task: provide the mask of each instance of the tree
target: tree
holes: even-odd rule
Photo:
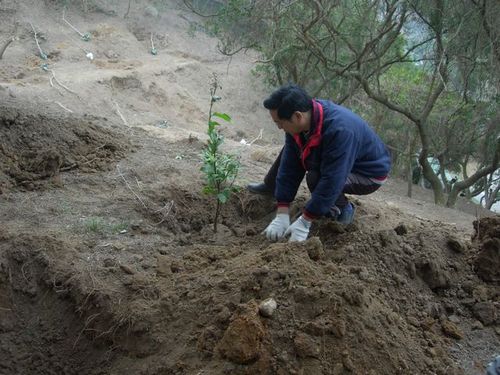
[[[398,121],[416,129],[419,143],[406,141],[409,161],[414,150],[419,146],[418,160],[424,176],[431,183],[436,203],[444,204],[449,191],[447,205],[453,205],[456,200],[457,189],[467,189],[480,179],[498,167],[495,144],[485,166],[472,175],[451,186],[445,177],[446,168],[455,169],[467,159],[472,159],[484,135],[480,111],[476,110],[478,104],[496,101],[498,96],[496,67],[500,56],[498,23],[493,15],[500,7],[492,0],[348,0],[331,1],[321,0],[287,1],[277,0],[228,0],[213,19],[219,35],[224,35],[220,50],[228,55],[247,48],[256,48],[263,56],[260,62],[270,68],[266,70],[278,84],[292,80],[308,88],[315,96],[321,94],[341,102],[357,93],[360,87],[371,99],[407,121]],[[435,159],[440,160],[440,170],[436,171],[430,162]],[[394,91],[394,82],[401,83],[403,88]],[[236,25],[251,32],[239,33]],[[468,140],[472,147],[461,147]],[[405,85],[403,78],[406,74],[408,80]],[[456,134],[468,134],[461,138]],[[456,157],[461,152],[464,158]]]

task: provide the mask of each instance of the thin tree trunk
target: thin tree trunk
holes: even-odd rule
[[[127,18],[128,17],[131,6],[131,0],[129,0],[128,5],[127,11],[126,12],[124,16],[124,18]]]

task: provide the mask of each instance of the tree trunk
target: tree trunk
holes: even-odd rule
[[[425,127],[425,123],[419,121],[417,124],[422,145],[422,149],[419,156],[419,162],[422,167],[423,176],[430,182],[434,195],[434,200],[436,204],[444,205],[445,199],[441,182],[438,176],[437,176],[428,160],[429,138]]]
[[[498,201],[497,198],[498,194],[500,190],[500,184],[499,182],[493,190],[490,186],[492,182],[491,179],[489,185],[488,183],[489,192],[488,190],[489,193],[485,202],[485,208],[489,209],[490,211],[494,203]]]
[[[475,183],[480,179],[486,176],[491,173],[495,172],[499,165],[500,159],[500,137],[498,137],[496,144],[496,149],[494,157],[490,165],[484,167],[474,173],[473,175],[466,179],[458,182],[454,184],[448,197],[446,204],[447,207],[453,207],[455,206],[458,195],[462,190],[467,189]]]

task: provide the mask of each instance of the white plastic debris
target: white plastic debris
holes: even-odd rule
[[[91,62],[94,58],[94,56],[92,52],[90,52],[86,54],[87,59],[91,60]]]

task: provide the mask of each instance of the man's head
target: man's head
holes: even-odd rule
[[[297,85],[289,84],[280,88],[272,93],[263,103],[265,108],[268,109],[273,120],[279,128],[291,134],[298,134],[301,132],[309,130],[311,117],[312,103],[312,99],[306,91]]]

